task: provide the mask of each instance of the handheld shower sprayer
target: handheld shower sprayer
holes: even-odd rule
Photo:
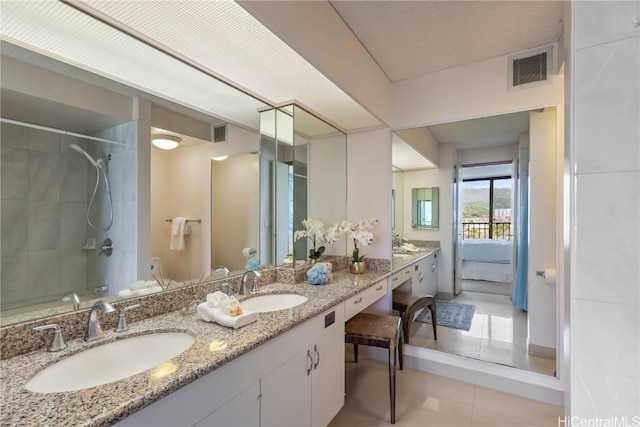
[[[96,230],[108,231],[111,227],[113,223],[113,205],[109,181],[108,166],[107,162],[112,158],[110,154],[102,157],[97,160],[93,158],[90,154],[76,144],[69,144],[69,148],[70,148],[79,153],[83,154],[96,169],[96,181],[92,196],[88,204],[86,216],[88,225],[92,228]],[[109,216],[107,225],[103,227],[94,225],[91,219],[91,215],[90,213],[94,204],[100,184],[101,179],[102,177],[104,191],[106,192],[106,200],[109,205],[109,209],[108,214]]]
[[[98,167],[98,163],[93,157],[80,147],[78,145],[74,144],[70,144],[69,147],[70,148],[82,154],[92,163],[94,167]]]

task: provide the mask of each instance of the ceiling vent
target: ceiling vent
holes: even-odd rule
[[[533,87],[545,84],[552,83],[553,63],[553,45],[542,48],[510,56],[509,59],[509,68],[508,72],[509,82],[509,90],[515,90]]]
[[[226,143],[227,142],[226,135],[227,132],[226,125],[222,125],[220,126],[212,126],[212,141],[216,144]]]

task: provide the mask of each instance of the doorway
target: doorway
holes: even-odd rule
[[[458,190],[461,199],[456,217],[459,241],[456,264],[460,266],[459,273],[459,290],[479,293],[511,296],[516,257],[515,258],[514,232],[516,228],[514,203],[515,187],[514,161],[491,164],[470,165],[460,167]]]

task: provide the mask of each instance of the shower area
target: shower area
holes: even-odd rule
[[[0,130],[1,236],[0,302],[3,313],[37,305],[60,304],[67,294],[76,293],[82,300],[117,294],[118,290],[126,288],[136,279],[137,207],[136,199],[137,167],[135,122],[126,123],[92,134],[91,137],[113,141],[106,142],[74,135],[64,131],[35,128],[27,124],[3,120]]]

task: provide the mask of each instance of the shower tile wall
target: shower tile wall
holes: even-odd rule
[[[91,230],[96,236],[97,244],[101,245],[105,238],[109,238],[113,241],[114,249],[110,257],[98,257],[90,258],[89,272],[102,279],[94,286],[109,285],[109,294],[117,294],[119,290],[129,289],[131,285],[137,278],[137,160],[136,137],[136,122],[129,122],[97,133],[93,136],[107,139],[126,142],[126,147],[103,143],[94,144],[90,153],[98,158],[108,153],[112,156],[109,165],[109,172],[113,206],[114,221],[109,231],[97,231]],[[108,204],[102,203],[102,218],[108,218]],[[93,191],[92,183],[89,192]]]
[[[86,148],[86,141],[76,138],[4,123],[0,130],[0,154],[2,163],[0,171],[1,223],[1,302],[3,307],[17,306],[54,299],[69,291],[85,293],[87,288],[87,252],[81,249],[87,236],[85,214],[87,203],[87,184],[90,164],[84,158],[69,150],[67,145],[74,143]]]
[[[126,147],[82,139],[5,123],[0,127],[0,199],[1,235],[0,300],[3,308],[12,308],[60,299],[67,291],[85,295],[98,286],[108,285],[110,295],[127,288],[136,280],[137,218],[137,166],[135,122],[129,122],[101,132],[93,136],[125,142]],[[95,183],[95,170],[85,157],[69,148],[69,144],[79,145],[97,159],[110,153],[112,157],[108,164],[114,212],[113,226],[107,231],[97,231],[87,226],[86,211]],[[113,239],[114,249],[112,257],[98,256],[99,248],[106,237]],[[98,250],[82,249],[89,237],[95,237]],[[101,221],[108,217],[108,203],[99,203]]]

